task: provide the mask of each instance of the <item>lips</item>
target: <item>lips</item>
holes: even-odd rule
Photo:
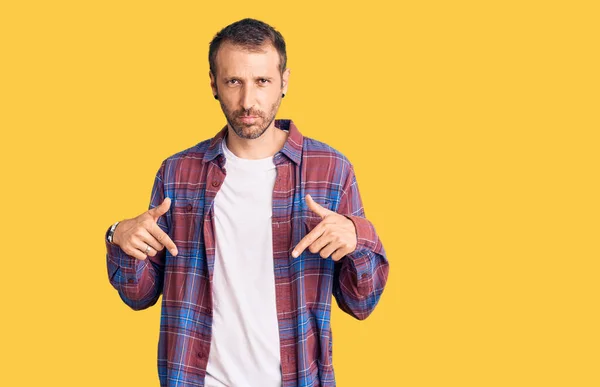
[[[252,122],[256,120],[258,118],[255,116],[240,116],[239,119],[243,122]]]

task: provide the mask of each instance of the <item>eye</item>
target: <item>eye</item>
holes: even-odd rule
[[[258,80],[260,81],[260,83],[265,84],[269,82],[269,80],[263,78],[263,79]]]
[[[230,79],[232,80],[228,80],[227,83],[230,84],[234,84],[232,83],[239,81],[236,79]]]

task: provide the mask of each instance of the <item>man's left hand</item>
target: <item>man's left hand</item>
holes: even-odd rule
[[[310,195],[306,195],[305,199],[310,210],[317,214],[321,218],[321,222],[310,231],[295,247],[292,253],[293,258],[297,257],[307,248],[313,253],[320,252],[321,258],[327,258],[330,256],[334,261],[338,261],[346,255],[354,251],[357,244],[356,230],[353,222],[348,218],[335,212],[323,207],[314,201]]]

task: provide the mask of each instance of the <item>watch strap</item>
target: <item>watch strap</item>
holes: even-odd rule
[[[117,221],[111,226],[108,232],[108,234],[107,238],[109,243],[114,244],[113,242],[113,238],[114,232],[117,226],[120,222],[121,221]]]

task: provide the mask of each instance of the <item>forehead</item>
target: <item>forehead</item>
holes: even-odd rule
[[[252,75],[273,74],[279,71],[279,56],[277,51],[272,44],[265,44],[258,49],[249,50],[243,47],[235,45],[229,42],[224,42],[220,47],[215,58],[217,69],[219,76],[231,76],[235,75],[240,76],[246,74]]]

